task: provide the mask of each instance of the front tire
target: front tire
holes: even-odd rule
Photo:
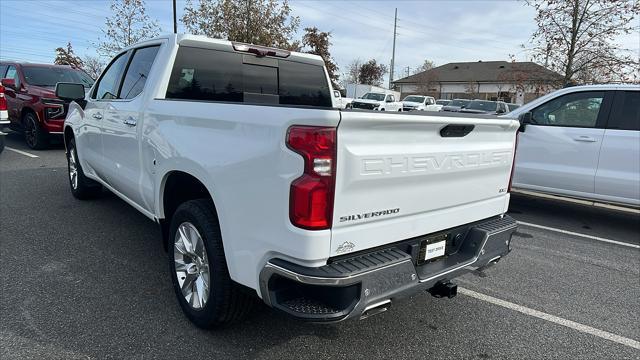
[[[82,200],[98,197],[102,191],[102,186],[98,183],[86,177],[80,164],[75,143],[75,139],[70,139],[68,146],[67,155],[69,180],[71,192],[75,198]]]
[[[24,117],[23,123],[24,127],[24,132],[25,140],[28,146],[32,149],[36,150],[45,149],[49,144],[48,134],[42,129],[35,114],[28,112]]]
[[[197,326],[205,329],[223,326],[242,319],[249,313],[256,301],[255,297],[242,291],[239,285],[231,280],[226,262],[218,219],[213,202],[207,198],[188,201],[180,205],[171,219],[169,243],[169,264],[174,290],[180,306],[187,318]]]

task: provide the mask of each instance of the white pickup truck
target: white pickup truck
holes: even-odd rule
[[[403,106],[402,102],[397,101],[394,94],[388,94],[382,93],[371,92],[364,94],[361,98],[355,99],[351,102],[351,108],[356,109],[360,109],[382,111],[392,111],[403,112]]]
[[[491,117],[393,114],[370,111],[343,111],[333,108],[328,75],[319,56],[187,35],[168,35],[123,49],[111,62],[86,96],[81,84],[59,83],[55,93],[71,102],[64,130],[71,193],[79,200],[97,196],[105,187],[161,226],[173,283],[180,307],[197,326],[208,328],[238,320],[260,298],[264,303],[301,320],[327,322],[366,317],[385,310],[398,299],[419,290],[429,290],[433,296],[453,297],[457,288],[450,280],[465,272],[493,264],[508,253],[516,222],[505,214],[509,201],[509,186],[518,120],[497,121]]]
[[[436,104],[436,99],[430,96],[416,95],[409,95],[404,98],[402,102],[403,106],[403,111],[439,111],[442,109],[443,105]]]
[[[352,98],[344,97],[342,97],[341,91],[337,90],[333,90],[333,95],[334,95],[333,99],[335,108],[343,109],[352,107],[351,106],[351,102],[354,100]]]

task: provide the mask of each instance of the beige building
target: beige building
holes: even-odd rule
[[[477,62],[468,62],[450,63],[407,77],[392,82],[396,90],[401,92],[402,97],[413,94],[429,95],[439,99],[467,98],[472,99],[499,100],[523,104],[562,86],[562,76],[533,62],[479,61]]]

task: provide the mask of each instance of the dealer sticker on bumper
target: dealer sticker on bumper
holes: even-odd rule
[[[446,255],[445,254],[446,241],[442,241],[431,244],[426,244],[425,259],[423,260],[427,260],[442,256]]]

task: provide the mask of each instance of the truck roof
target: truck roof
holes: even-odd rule
[[[205,48],[228,51],[236,51],[233,46],[234,42],[226,40],[210,38],[202,35],[182,34],[165,34],[146,41],[135,44],[125,49],[138,47],[144,43],[156,41],[160,39],[167,40],[171,43],[181,46],[188,46]],[[290,54],[286,59],[309,64],[324,66],[324,62],[322,58],[317,55],[298,52],[281,49],[277,49],[280,50],[286,51]],[[252,45],[263,46],[258,44],[249,44]]]

